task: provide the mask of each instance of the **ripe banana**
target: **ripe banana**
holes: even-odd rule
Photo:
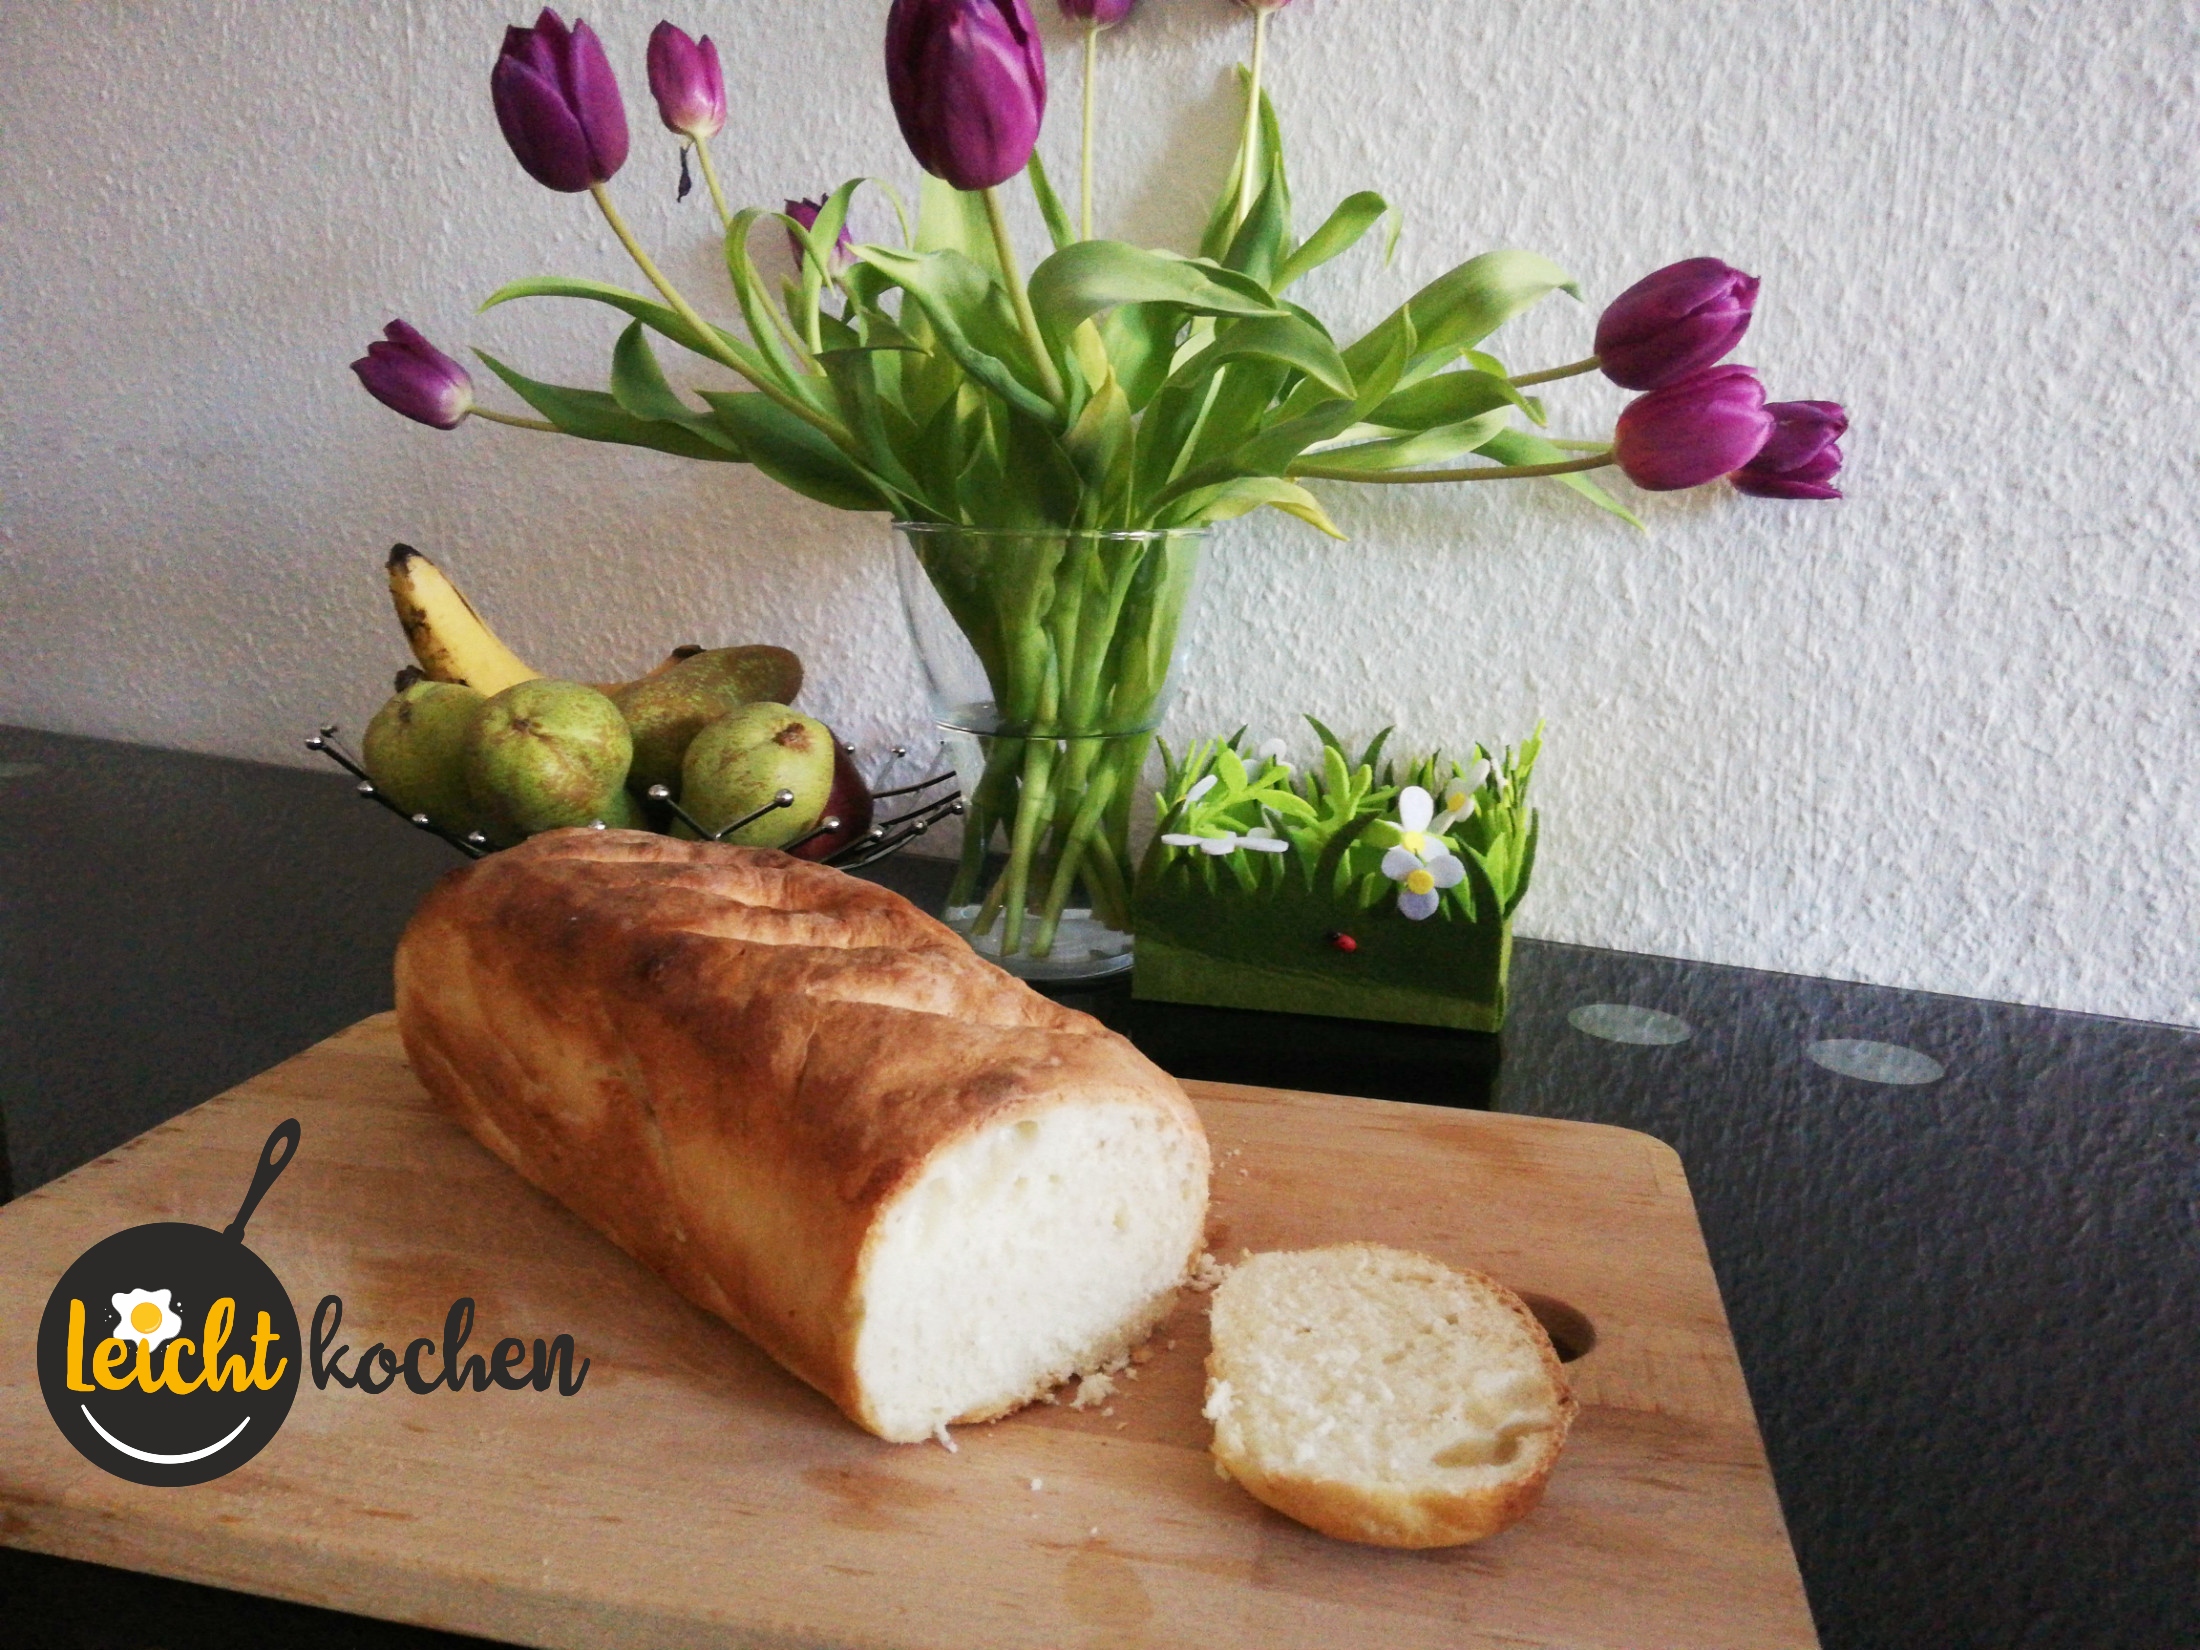
[[[429,680],[465,683],[485,696],[492,696],[518,683],[541,678],[542,674],[518,658],[485,624],[455,585],[426,557],[408,545],[398,544],[392,548],[387,564],[388,579],[398,617],[416,658]]]

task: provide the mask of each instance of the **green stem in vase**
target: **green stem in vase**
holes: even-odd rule
[[[1020,790],[1002,896],[1004,917],[1002,955],[1012,955],[1021,947],[1027,910],[1031,865],[1041,830],[1050,811],[1051,795],[1050,779],[1055,757],[1055,742],[1050,739],[1025,740],[1023,780]]]
[[[1053,876],[1033,945],[1033,954],[1042,956],[1050,953],[1062,914],[1070,896],[1088,847],[1102,822],[1115,780],[1113,769],[1104,768],[1084,792],[1073,819]]]
[[[972,937],[982,937],[989,932],[1001,912],[1008,879],[1008,872],[1005,866],[985,895],[971,929]]]
[[[1120,839],[1112,819],[1105,828],[1094,836],[1088,847],[1087,875],[1099,917],[1108,926],[1120,932],[1129,932],[1132,926],[1130,893],[1127,880],[1118,860],[1116,844]],[[1129,791],[1120,787],[1116,796],[1118,807],[1128,799]]]
[[[996,731],[980,736],[984,770],[974,779],[962,853],[948,904],[973,913],[963,930],[1001,959],[1050,956],[1070,906],[1089,904],[1097,920],[1122,933],[1130,929],[1128,829],[1151,735],[1120,730],[1150,726],[1197,563],[1197,534],[1118,535],[1065,529],[911,540],[914,555],[985,668]]]

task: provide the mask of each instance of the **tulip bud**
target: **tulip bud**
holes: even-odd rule
[[[1092,24],[1102,28],[1111,27],[1123,21],[1135,8],[1138,0],[1059,0],[1060,9],[1065,17],[1072,21]]]
[[[699,43],[668,21],[661,21],[652,32],[647,51],[648,78],[664,126],[699,142],[718,135],[726,122],[727,104],[722,69],[715,44],[707,35]]]
[[[1763,387],[1752,369],[1736,364],[1708,368],[1635,400],[1618,417],[1614,439],[1615,457],[1631,481],[1647,491],[1679,490],[1706,483],[1744,467],[1761,451],[1775,426],[1765,406]]]
[[[1796,500],[1839,499],[1843,494],[1829,483],[1843,464],[1839,441],[1849,427],[1845,410],[1837,403],[1815,401],[1769,404],[1765,409],[1774,424],[1772,435],[1747,465],[1732,475],[1737,490],[1756,497]]]
[[[451,430],[473,410],[474,400],[472,380],[462,365],[433,346],[420,332],[402,320],[393,320],[385,329],[385,339],[369,343],[366,356],[350,365],[366,389],[378,400],[400,414],[438,429]]]
[[[817,200],[789,200],[784,203],[785,214],[807,229],[813,229],[826,202],[824,198]],[[853,261],[853,241],[845,220],[831,252],[827,274],[836,276]],[[807,248],[804,242],[790,230],[788,240],[796,263],[799,267],[807,257]]]
[[[1602,313],[1595,336],[1595,349],[1605,375],[1623,387],[1640,391],[1658,390],[1719,361],[1735,347],[1747,329],[1760,282],[1713,257],[1687,259],[1654,272],[1626,290]]]
[[[961,190],[978,191],[1000,184],[1026,167],[1036,142],[1045,110],[1047,85],[1044,52],[1027,0],[894,0],[887,23],[886,60],[889,94],[906,142],[923,168]]]
[[[492,93],[500,127],[524,170],[546,187],[563,192],[579,192],[610,179],[623,164],[628,152],[628,128],[619,89],[601,44],[587,24],[578,21],[569,29],[554,10],[546,8],[532,28],[509,27],[492,78]]]

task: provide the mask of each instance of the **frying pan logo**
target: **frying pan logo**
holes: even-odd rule
[[[148,1223],[113,1235],[92,1246],[64,1273],[48,1301],[38,1336],[38,1374],[49,1411],[65,1438],[90,1461],[120,1478],[151,1486],[187,1486],[218,1478],[251,1460],[276,1434],[291,1406],[301,1373],[301,1339],[292,1303],[271,1269],[243,1243],[244,1226],[298,1148],[301,1127],[293,1118],[271,1132],[235,1220],[223,1231],[181,1222]]]

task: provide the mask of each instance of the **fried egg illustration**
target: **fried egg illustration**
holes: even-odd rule
[[[180,1318],[171,1308],[171,1290],[165,1289],[147,1291],[140,1289],[113,1294],[110,1299],[119,1321],[112,1335],[126,1342],[141,1342],[148,1354],[158,1350],[163,1343],[179,1334],[183,1326]]]

